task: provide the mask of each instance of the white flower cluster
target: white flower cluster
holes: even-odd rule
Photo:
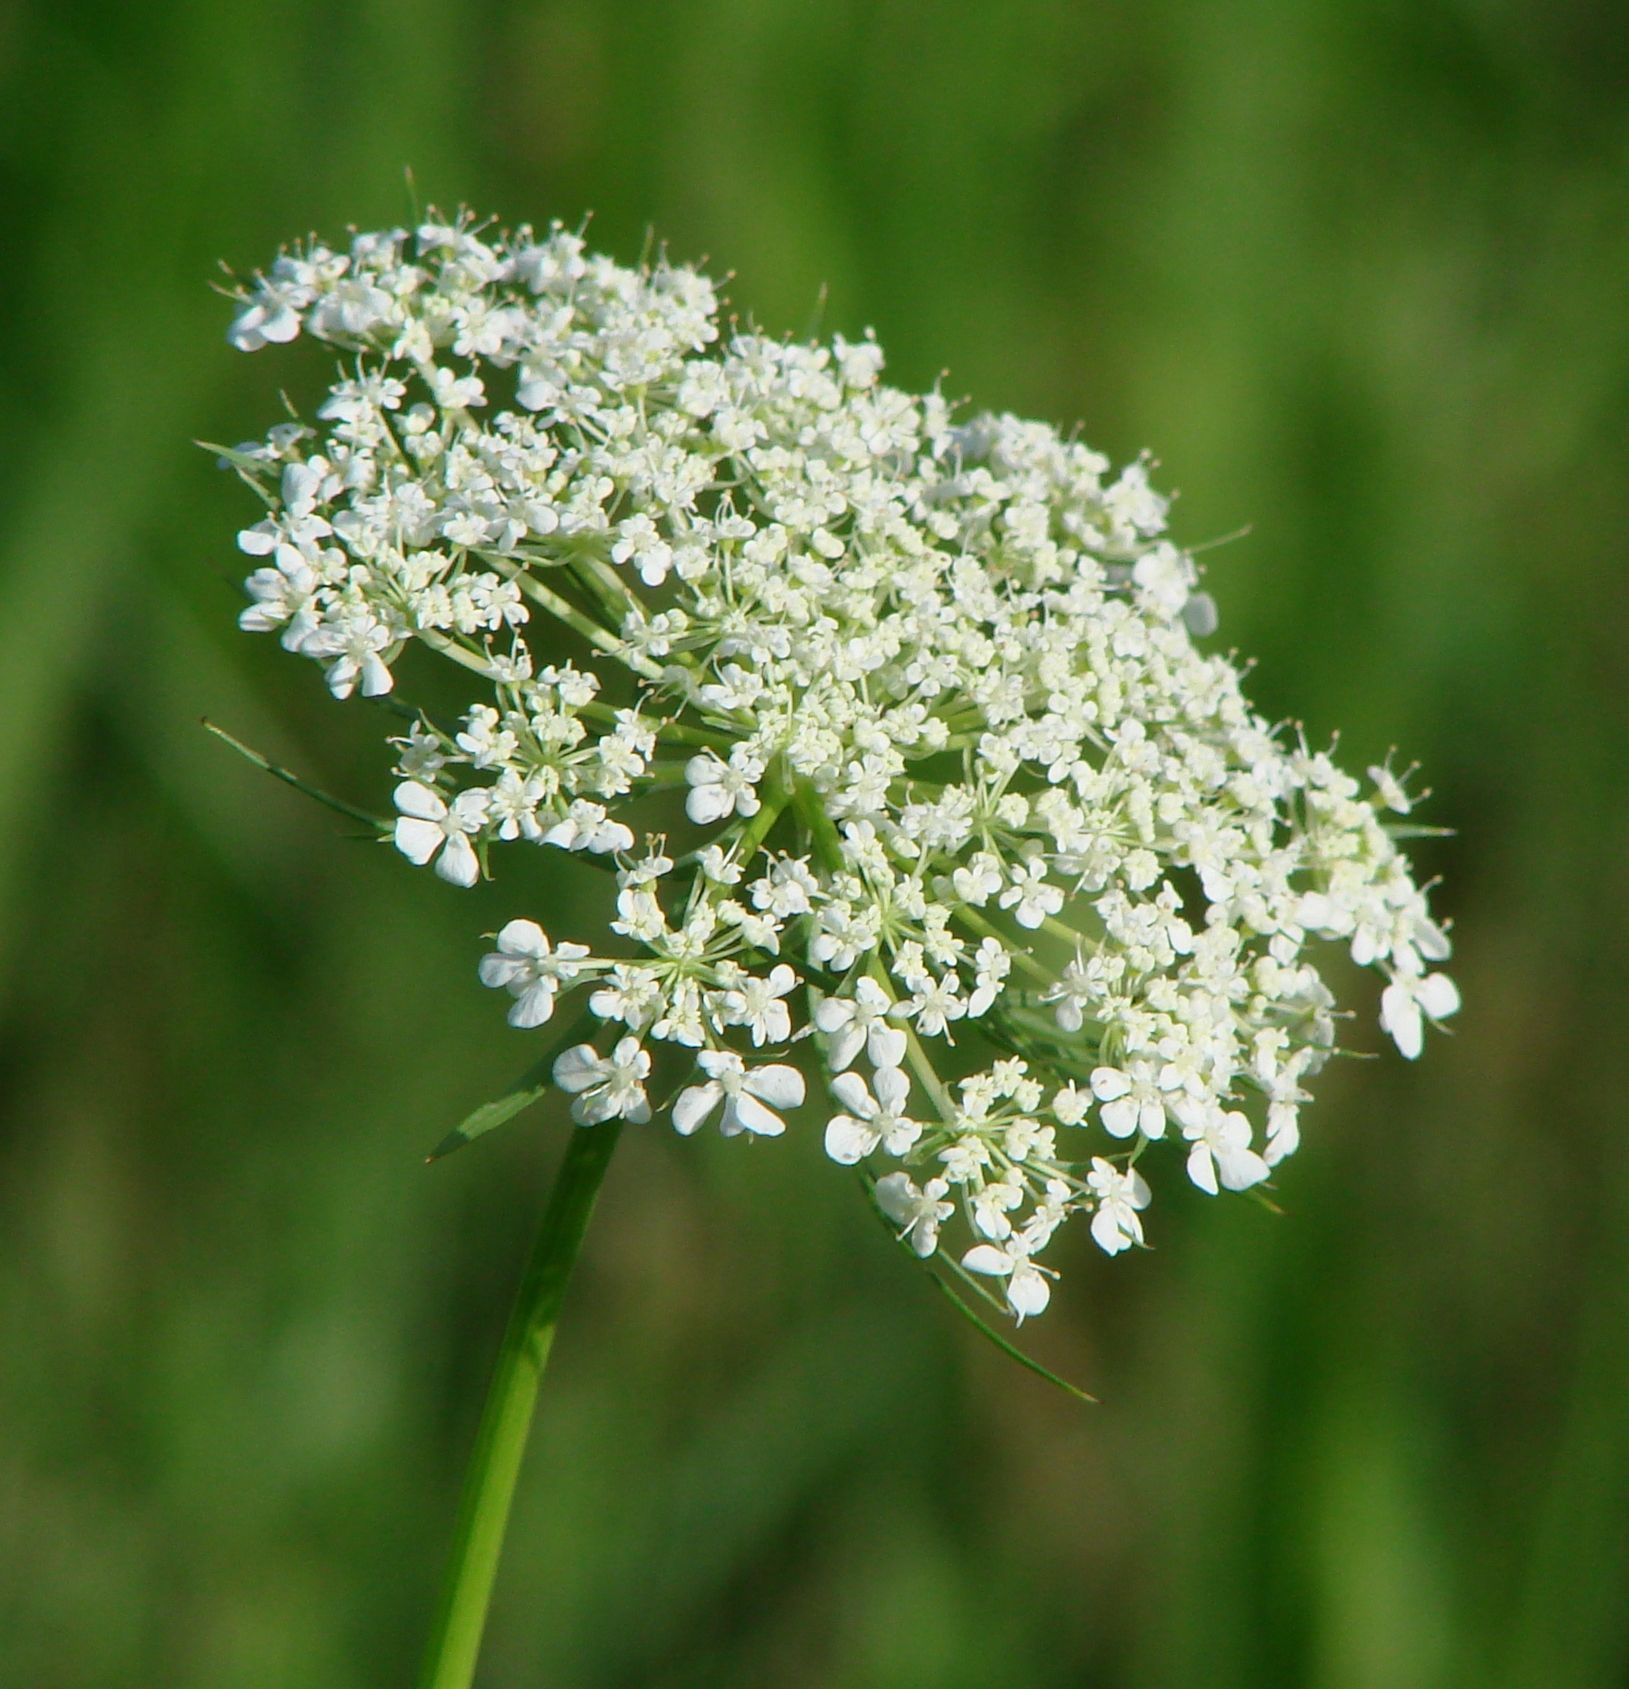
[[[721,328],[714,285],[687,267],[619,267],[563,228],[502,234],[464,218],[288,252],[246,291],[230,338],[245,350],[310,334],[346,355],[313,427],[290,422],[230,458],[267,506],[239,543],[258,560],[241,623],[320,663],[336,697],[386,695],[411,644],[462,665],[472,697],[456,721],[417,715],[399,746],[396,846],[455,886],[471,886],[509,842],[581,852],[615,869],[620,889],[610,931],[555,943],[529,918],[504,926],[480,978],[511,996],[510,1022],[537,1028],[575,991],[604,1033],[562,1051],[553,1070],[580,1123],[665,1114],[683,1134],[716,1117],[725,1134],[777,1135],[806,1090],[789,1050],[813,1030],[831,1077],[825,1146],[835,1162],[868,1165],[880,1207],[921,1257],[959,1223],[952,1263],[996,1283],[1020,1319],[1046,1306],[1052,1273],[1038,1258],[1072,1213],[1109,1254],[1142,1242],[1150,1145],[1176,1141],[1200,1190],[1256,1187],[1296,1146],[1305,1085],[1334,1048],[1333,1001],[1309,955],[1315,940],[1339,940],[1386,976],[1380,1021],[1407,1057],[1459,1000],[1438,964],[1450,949],[1393,838],[1411,799],[1389,768],[1370,770],[1372,791],[1249,710],[1234,664],[1195,645],[1215,624],[1192,558],[1164,536],[1167,508],[1140,462],[1122,470],[1047,426],[1000,415],[958,420],[944,399],[887,387],[874,339],[807,346]],[[682,791],[689,827],[679,850],[647,828]],[[526,641],[538,617],[557,656],[545,664]]]

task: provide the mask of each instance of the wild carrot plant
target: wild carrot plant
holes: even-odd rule
[[[1142,461],[1121,468],[1046,424],[976,414],[886,385],[875,338],[802,345],[722,323],[714,284],[665,258],[634,268],[592,255],[570,230],[503,232],[464,217],[290,250],[243,290],[230,339],[245,351],[307,335],[335,347],[340,367],[316,411],[226,455],[264,505],[238,542],[256,561],[241,622],[316,663],[335,698],[393,699],[394,848],[452,888],[467,888],[534,851],[576,853],[616,875],[615,914],[603,928],[582,924],[533,877],[477,965],[518,1030],[541,1040],[574,1025],[543,1059],[579,1126],[490,1400],[426,1685],[467,1684],[535,1384],[572,1257],[620,1123],[770,1139],[809,1120],[833,1162],[862,1167],[877,1207],[912,1249],[1021,1321],[1046,1309],[1056,1274],[1049,1247],[1073,1216],[1111,1256],[1143,1243],[1157,1180],[1183,1176],[1211,1195],[1262,1188],[1297,1147],[1308,1087],[1336,1048],[1336,1009],[1317,957],[1335,943],[1381,975],[1379,1022],[1407,1058],[1458,1004],[1444,936],[1400,849],[1412,798],[1388,765],[1359,780],[1245,701],[1238,663],[1208,646],[1217,613]],[[417,649],[458,670],[463,703],[447,716],[407,706]],[[530,1091],[477,1116],[464,1136],[514,1111]]]

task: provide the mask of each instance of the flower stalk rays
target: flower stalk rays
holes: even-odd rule
[[[455,718],[413,712],[393,748],[397,849],[454,887],[469,887],[539,850],[571,852],[616,874],[615,914],[598,931],[524,898],[478,968],[520,1030],[543,1029],[568,997],[600,1031],[557,1052],[552,1077],[585,1128],[623,1120],[761,1138],[803,1125],[807,1039],[825,1072],[824,1143],[834,1162],[866,1165],[879,1208],[917,1256],[947,1251],[1022,1320],[1047,1307],[1056,1272],[1042,1257],[1071,1216],[1110,1255],[1143,1243],[1156,1178],[1181,1173],[1208,1194],[1256,1187],[1296,1148],[1308,1084],[1335,1048],[1334,1004],[1316,962],[1330,940],[1384,976],[1380,1023],[1409,1058],[1459,1001],[1440,964],[1450,948],[1395,841],[1412,800],[1388,767],[1364,784],[1249,709],[1233,662],[1202,647],[1217,617],[1142,462],[1122,469],[1049,427],[1001,415],[959,419],[943,398],[888,387],[874,339],[805,346],[722,325],[712,282],[682,265],[618,266],[562,228],[504,234],[461,219],[288,252],[245,291],[231,337],[244,350],[309,336],[339,349],[342,368],[310,424],[289,421],[228,457],[266,506],[239,541],[255,562],[241,624],[316,662],[336,698],[383,698],[439,658],[463,689]]]

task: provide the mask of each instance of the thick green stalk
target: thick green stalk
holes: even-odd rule
[[[569,1278],[621,1127],[620,1120],[572,1130],[504,1338],[466,1474],[452,1552],[438,1614],[424,1658],[419,1689],[470,1689],[513,1495],[524,1452],[538,1390]]]

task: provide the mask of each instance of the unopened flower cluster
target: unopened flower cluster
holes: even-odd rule
[[[307,335],[341,350],[341,370],[310,424],[288,421],[230,458],[266,505],[239,543],[256,561],[242,622],[319,665],[334,696],[380,698],[412,683],[415,646],[462,669],[467,706],[453,719],[396,708],[394,845],[411,861],[464,888],[522,851],[582,853],[617,876],[609,930],[581,931],[540,901],[504,926],[479,970],[518,1028],[541,1028],[573,997],[599,1032],[561,1050],[552,1070],[580,1123],[667,1118],[678,1131],[775,1136],[805,1100],[805,1038],[825,1073],[824,1146],[835,1162],[865,1165],[880,1207],[913,1249],[979,1276],[1022,1319],[1047,1305],[1053,1273],[1040,1257],[1071,1215],[1112,1255],[1142,1242],[1155,1166],[1213,1193],[1258,1187],[1296,1147],[1307,1084],[1335,1047],[1335,1010],[1312,953],[1330,939],[1384,976],[1379,1022],[1409,1058],[1459,998],[1438,964],[1450,949],[1394,840],[1411,798],[1388,766],[1361,782],[1249,709],[1233,662],[1201,648],[1215,615],[1142,462],[1122,468],[1046,425],[996,415],[959,420],[945,399],[888,387],[874,338],[801,345],[724,325],[711,281],[663,259],[634,269],[591,254],[568,229],[503,234],[463,218],[289,251],[243,291],[230,338],[245,351]]]

